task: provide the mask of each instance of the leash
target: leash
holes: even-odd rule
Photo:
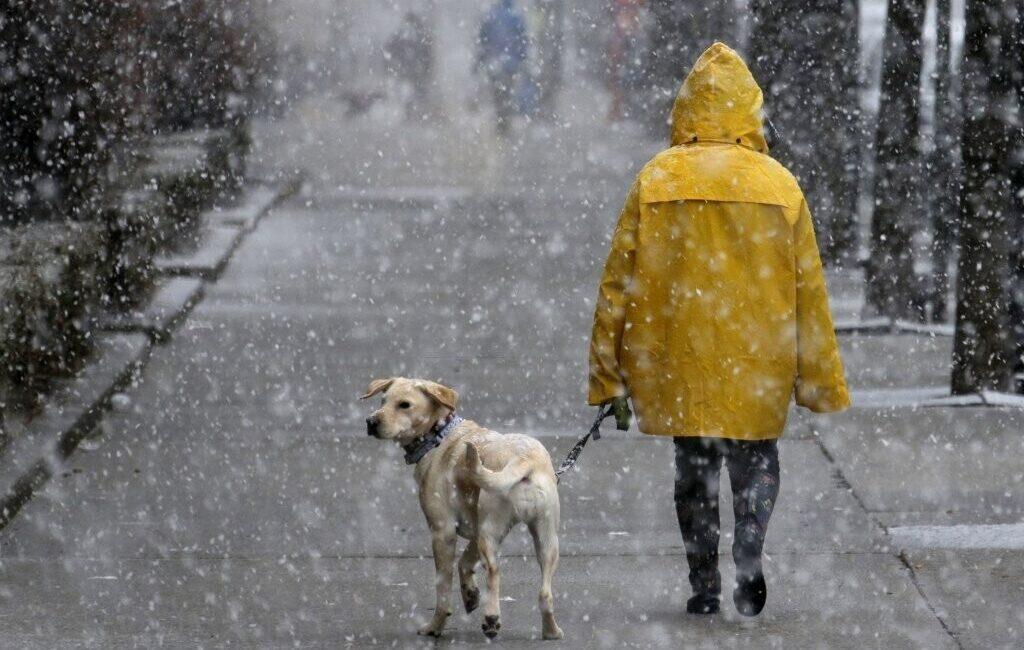
[[[562,475],[576,465],[578,459],[587,443],[591,437],[596,440],[600,439],[600,427],[603,420],[612,414],[612,409],[610,405],[605,409],[600,410],[597,418],[587,433],[580,437],[568,453],[565,459],[555,473],[556,477],[556,481],[560,482]]]
[[[772,133],[772,147],[777,146],[785,150],[786,144],[777,128],[776,128],[769,116],[765,115],[765,120]]]

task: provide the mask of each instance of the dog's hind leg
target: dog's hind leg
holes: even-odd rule
[[[462,554],[458,564],[461,594],[466,613],[470,613],[478,607],[480,599],[480,592],[476,582],[474,572],[480,558],[476,540],[471,540]]]
[[[491,520],[485,520],[480,523],[477,541],[478,550],[487,572],[487,592],[484,607],[484,621],[482,625],[483,633],[490,639],[496,637],[501,627],[500,618],[500,577],[498,563],[498,547],[508,528],[507,523],[503,526],[498,522]]]
[[[432,543],[436,574],[436,602],[434,614],[431,621],[426,625],[419,629],[418,634],[429,636],[440,636],[443,631],[447,619],[451,614],[451,592],[455,561],[456,545],[456,534],[453,526],[451,530],[445,529],[433,531]]]
[[[536,555],[541,571],[541,588],[539,594],[539,606],[542,616],[542,634],[544,639],[563,639],[563,633],[555,621],[551,581],[559,561],[559,543],[557,535],[558,522],[557,503],[552,517],[540,518],[532,523],[529,527],[533,538]]]

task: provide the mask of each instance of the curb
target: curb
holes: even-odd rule
[[[0,530],[6,528],[30,499],[59,469],[60,465],[72,455],[82,441],[99,423],[111,404],[113,396],[131,386],[137,379],[151,356],[154,346],[169,340],[173,329],[182,322],[203,296],[205,283],[216,279],[242,241],[274,206],[297,192],[302,184],[302,177],[297,175],[277,185],[271,198],[264,193],[264,200],[232,210],[225,210],[234,219],[244,219],[248,223],[232,226],[234,234],[228,251],[217,260],[215,273],[210,273],[209,265],[173,266],[172,271],[189,268],[187,272],[171,274],[162,269],[164,277],[150,303],[144,310],[123,318],[113,318],[99,323],[99,330],[113,341],[122,341],[128,349],[128,359],[118,359],[111,350],[93,360],[79,376],[63,387],[77,396],[87,391],[74,390],[75,381],[85,381],[90,370],[97,374],[110,373],[101,384],[99,390],[85,399],[71,405],[67,410],[78,412],[66,422],[57,422],[56,431],[44,431],[32,451],[25,453],[33,458],[24,462],[0,498]],[[241,214],[242,208],[249,208],[249,214]],[[6,450],[3,456],[11,456],[11,450]],[[116,364],[115,369],[107,368],[111,363]]]
[[[272,184],[255,184],[248,188],[241,201],[241,205],[222,209],[214,208],[203,213],[199,218],[206,227],[205,235],[197,250],[157,257],[154,261],[157,270],[161,275],[195,277],[205,280],[215,280],[223,271],[234,252],[248,234],[256,228],[260,220],[277,204],[296,193],[301,188],[302,180],[301,175],[295,175],[281,182]]]
[[[866,335],[907,334],[919,334],[943,337],[952,337],[956,334],[954,325],[943,323],[919,323],[897,319],[895,320],[884,317],[871,319],[835,321],[834,328],[837,335],[858,334]]]
[[[163,275],[197,277],[207,280],[213,280],[219,277],[230,258],[246,233],[242,228],[235,226],[218,226],[208,227],[197,250],[184,253],[158,257],[154,260],[157,271]]]
[[[975,407],[1024,409],[1024,395],[985,390],[980,392],[957,395],[952,395],[949,386],[924,386],[922,387],[863,389],[852,391],[851,396],[853,403],[851,408],[866,409],[933,408],[956,408]]]
[[[73,453],[83,438],[98,424],[105,411],[109,408],[112,396],[130,386],[150,357],[153,345],[150,339],[137,335],[113,335],[115,343],[76,379],[85,380],[89,370],[101,375],[111,373],[98,390],[84,400],[85,404],[72,404],[69,410],[79,409],[78,413],[56,430],[42,434],[41,449],[34,452],[39,456],[28,467],[15,478],[0,500],[0,529],[4,528],[18,513],[24,504],[32,497],[36,490],[46,483],[56,470],[59,464]],[[120,359],[116,349],[116,343],[123,343],[128,359]],[[66,390],[75,394],[80,394],[73,381],[64,386]],[[114,363],[114,368],[104,367]]]

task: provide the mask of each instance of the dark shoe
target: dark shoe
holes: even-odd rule
[[[705,554],[688,554],[687,558],[689,569],[688,577],[692,593],[717,598],[721,595],[721,577],[717,567],[718,561],[717,553]]]
[[[700,614],[705,615],[718,613],[720,608],[720,597],[707,594],[698,594],[691,597],[687,602],[686,611],[691,614]]]
[[[733,594],[734,603],[738,611],[743,615],[752,617],[758,615],[762,610],[766,602],[767,592],[766,583],[762,572],[759,570],[749,575],[738,577],[736,587]]]

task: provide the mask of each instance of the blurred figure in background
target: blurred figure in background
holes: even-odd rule
[[[410,11],[405,16],[399,29],[389,40],[385,47],[385,52],[390,70],[400,80],[409,84],[411,92],[407,99],[405,108],[407,119],[415,116],[424,117],[429,103],[429,94],[434,64],[434,52],[432,35],[424,19],[417,12]]]
[[[527,58],[528,46],[525,20],[513,0],[498,0],[485,16],[480,28],[478,39],[478,48],[474,71],[483,71],[491,90],[495,110],[496,132],[503,137],[508,134],[511,120],[516,110],[516,94],[520,76]]]
[[[565,23],[565,0],[535,0],[533,4],[536,23],[531,42],[536,63],[536,84],[539,90],[536,114],[543,119],[550,119],[554,116],[563,82],[563,65],[565,45],[564,27]]]
[[[608,116],[608,122],[615,122],[627,116],[629,99],[628,93],[636,84],[638,61],[641,55],[642,23],[641,16],[643,0],[614,0],[611,10],[611,18],[612,28],[607,47],[607,63],[608,85],[612,98]]]

